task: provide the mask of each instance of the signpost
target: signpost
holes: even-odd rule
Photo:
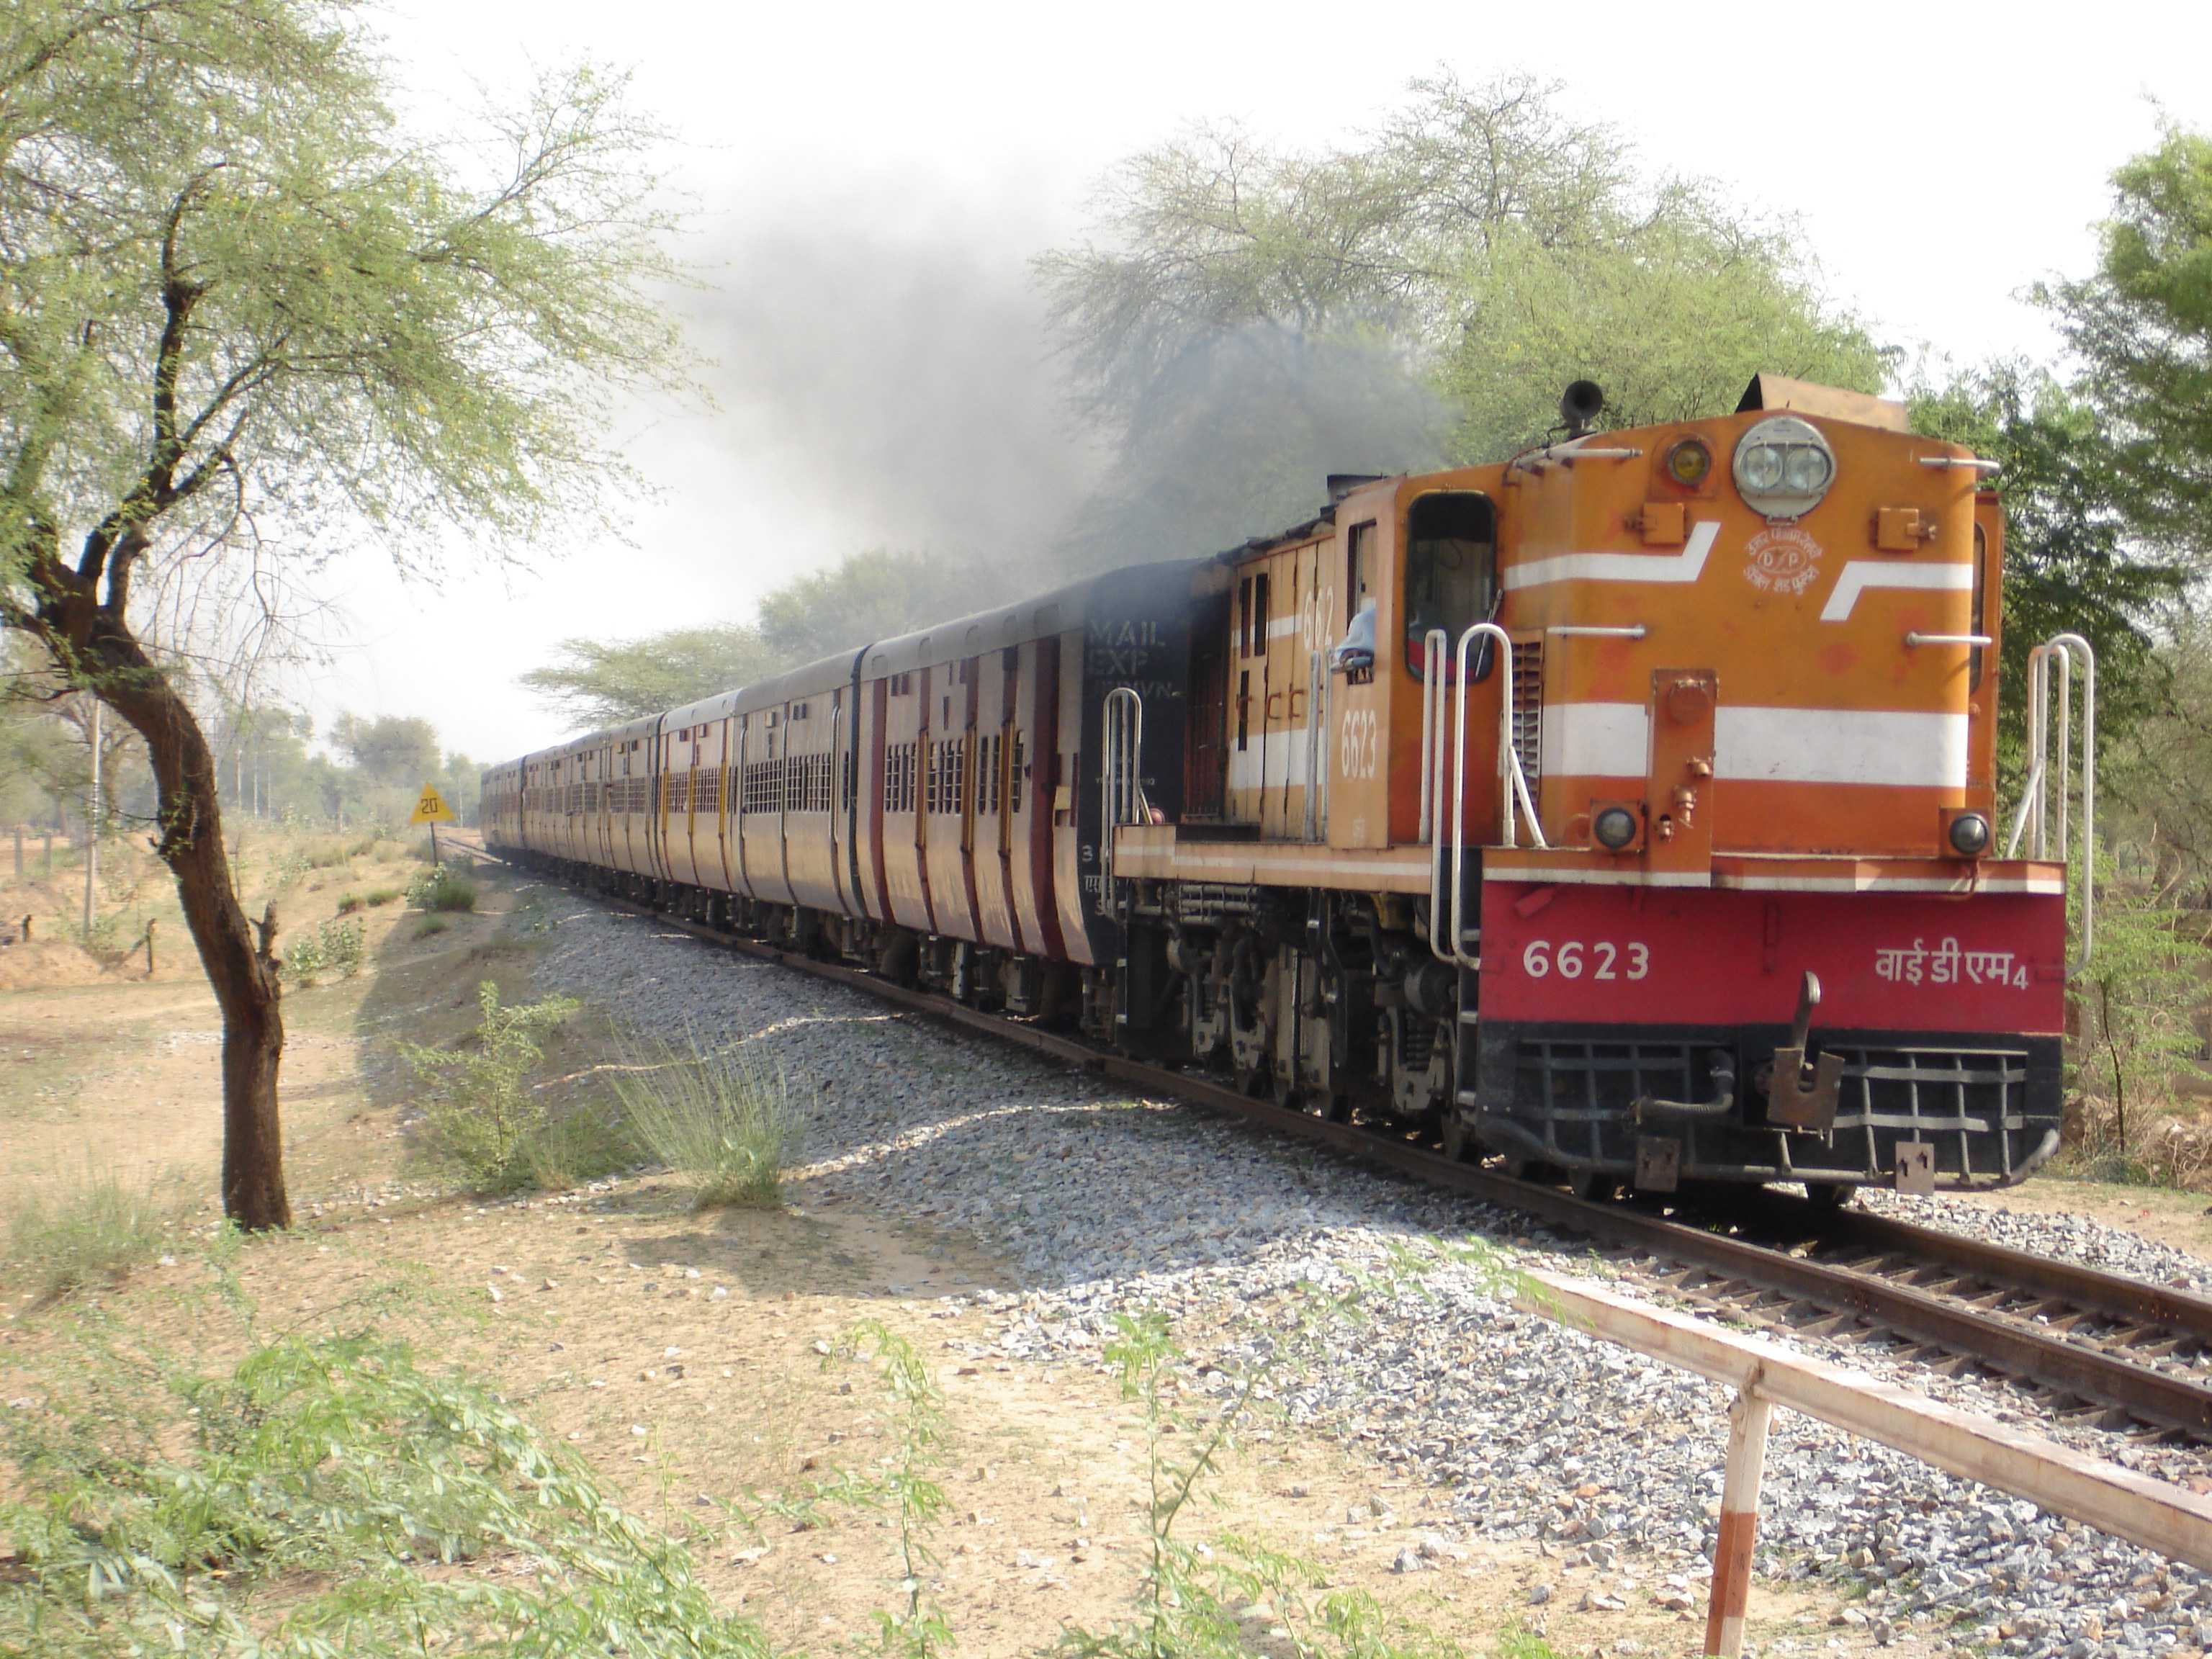
[[[434,866],[440,863],[435,826],[441,822],[458,822],[456,816],[447,805],[434,783],[426,782],[423,786],[417,804],[409,821],[410,824],[429,824]]]

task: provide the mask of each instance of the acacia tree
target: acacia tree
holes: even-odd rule
[[[342,543],[376,539],[411,563],[434,559],[442,535],[485,550],[520,545],[555,517],[592,510],[623,470],[604,441],[618,387],[679,381],[681,343],[645,285],[671,276],[641,151],[656,136],[623,112],[620,83],[578,70],[543,83],[526,110],[467,147],[412,141],[385,104],[390,73],[342,0],[15,0],[0,15],[0,623],[33,638],[69,682],[100,697],[144,740],[158,792],[155,850],[168,866],[223,1018],[224,1209],[248,1229],[288,1224],[276,1086],[283,1043],[273,909],[250,925],[225,855],[216,769],[179,659],[143,599],[188,559],[232,556],[309,566]]]
[[[1107,429],[1118,452],[1098,510],[1078,535],[1106,558],[1131,545],[1194,552],[1285,522],[1313,507],[1324,471],[1381,471],[1498,459],[1543,437],[1569,380],[1594,377],[1609,394],[1608,427],[1729,409],[1761,369],[1876,391],[1891,360],[1855,319],[1826,304],[1799,239],[1746,218],[1703,183],[1644,173],[1615,131],[1570,119],[1547,84],[1510,75],[1472,86],[1446,76],[1414,82],[1407,103],[1361,143],[1319,154],[1274,149],[1234,128],[1202,128],[1130,159],[1108,179],[1092,239],[1036,261],[1085,415]]]

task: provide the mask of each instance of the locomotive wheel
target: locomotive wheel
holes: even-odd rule
[[[1443,1155],[1453,1161],[1464,1163],[1479,1161],[1481,1156],[1481,1148],[1456,1112],[1447,1112],[1441,1130]]]
[[[1857,1189],[1856,1184],[1838,1182],[1806,1182],[1805,1187],[1808,1201],[1817,1212],[1832,1212],[1846,1206],[1855,1196]]]
[[[1609,1203],[1619,1198],[1623,1182],[1618,1175],[1597,1170],[1575,1172],[1570,1182],[1571,1188],[1576,1196],[1589,1202]]]
[[[1350,1096],[1340,1092],[1317,1091],[1309,1091],[1303,1098],[1303,1109],[1331,1122],[1347,1123],[1352,1119],[1352,1104]]]
[[[1556,1185],[1564,1178],[1564,1173],[1559,1167],[1540,1159],[1509,1155],[1504,1159],[1503,1172],[1510,1178],[1539,1185]]]

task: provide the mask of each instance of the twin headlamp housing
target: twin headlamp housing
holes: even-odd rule
[[[1833,452],[1820,431],[1798,416],[1778,415],[1759,422],[1746,431],[1735,447],[1732,471],[1738,492],[1747,505],[1771,520],[1799,519],[1819,505],[1835,479],[1836,464]]]

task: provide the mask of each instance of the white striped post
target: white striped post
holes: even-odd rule
[[[1765,1451],[1772,1403],[1757,1387],[1761,1373],[1755,1371],[1739,1391],[1732,1405],[1721,1510],[1712,1561],[1712,1577],[1704,1654],[1721,1659],[1735,1659],[1741,1653],[1755,1544]]]

